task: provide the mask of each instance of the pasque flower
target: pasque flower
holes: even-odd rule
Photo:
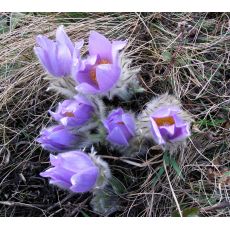
[[[79,193],[87,192],[93,189],[96,185],[97,180],[100,176],[100,172],[99,168],[93,161],[91,157],[83,152],[79,151],[72,151],[68,152],[62,153],[55,156],[50,153],[50,160],[52,168],[48,169],[44,172],[39,174],[43,177],[47,177],[51,178],[50,183],[69,190]]]
[[[123,109],[119,108],[117,109],[112,111],[109,115],[106,120],[102,121],[108,133],[107,140],[114,144],[123,145],[129,146],[128,145],[129,141],[134,137],[135,133],[135,123],[134,119],[131,114],[127,113],[124,113]]]
[[[181,109],[176,107],[163,107],[156,111],[150,116],[151,126],[151,132],[154,140],[158,145],[166,144],[166,142],[173,142],[182,141],[187,138],[190,134],[190,124],[182,119],[180,116],[180,113]]]
[[[76,60],[80,55],[80,50],[83,45],[83,40],[81,40],[74,45],[70,39],[65,32],[63,26],[59,26],[56,32],[56,41],[51,40],[46,37],[47,36],[39,35],[37,36],[36,41],[38,46],[34,47],[34,51],[44,68],[52,75],[56,77],[65,77],[71,75],[72,68],[73,64],[73,57],[74,55]]]
[[[89,37],[89,56],[84,60],[82,60],[80,65],[75,70],[73,74],[75,79],[78,83],[77,90],[83,93],[94,94],[102,94],[108,92],[112,88],[113,88],[119,79],[121,72],[119,52],[126,45],[126,41],[114,41],[110,42],[107,38],[100,34],[92,30]]]
[[[59,105],[56,111],[55,112],[49,111],[51,115],[55,120],[59,122],[65,126],[69,126],[73,127],[75,126],[79,126],[85,123],[91,118],[93,114],[94,108],[91,102],[85,97],[80,95],[76,95],[73,99],[64,100],[61,104],[60,102]]]
[[[78,143],[79,139],[79,137],[78,136],[74,134],[64,126],[62,125],[55,125],[57,126],[52,126],[48,128],[42,130],[38,139],[37,137],[37,142],[39,142],[44,149],[52,151],[61,151],[70,149],[74,147],[74,145]]]
[[[137,125],[138,135],[143,139],[153,139],[157,144],[162,145],[163,149],[167,149],[172,153],[180,146],[184,145],[186,143],[185,140],[190,134],[190,125],[193,120],[191,114],[184,110],[182,108],[181,102],[174,96],[167,93],[154,98],[146,104],[146,107],[137,118]]]

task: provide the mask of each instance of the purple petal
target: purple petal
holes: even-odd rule
[[[175,129],[175,125],[171,125],[167,126],[160,126],[159,129],[160,132],[163,137],[168,138],[169,138],[174,135]]]
[[[70,75],[71,71],[72,63],[72,57],[70,51],[66,46],[62,45],[58,45],[57,48],[57,61],[59,65],[60,73],[62,73],[63,76],[67,76]]]
[[[151,132],[153,136],[154,141],[158,144],[161,145],[161,144],[165,144],[165,141],[162,136],[156,123],[154,120],[155,119],[150,118],[151,122]]]
[[[53,112],[50,110],[48,111],[49,113],[53,118],[54,119],[57,121],[61,119],[61,116],[57,110],[57,112]]]
[[[96,94],[100,92],[97,88],[94,87],[87,83],[83,83],[79,84],[79,85],[75,87],[77,91],[87,94]]]
[[[60,26],[59,26],[56,32],[56,41],[57,41],[63,45],[68,47],[69,50],[72,55],[73,53],[74,47],[72,42],[71,42],[70,38],[69,38],[64,30],[64,26],[62,25]]]
[[[91,167],[95,167],[95,165],[91,159],[88,155],[82,152],[78,151],[69,151],[71,152],[67,152],[62,154],[57,155],[60,157],[61,161],[61,166],[67,170],[72,170],[70,171],[78,172],[79,170],[83,170],[86,168]]]
[[[49,70],[51,71],[50,73],[55,76],[60,76],[59,66],[57,63],[56,57],[57,53],[57,44],[53,41],[44,36],[40,35],[36,37],[36,40],[37,44],[43,49],[44,55],[42,55],[46,57],[45,61],[49,63]],[[46,67],[46,65],[43,66]],[[43,62],[42,63],[43,65]]]
[[[54,72],[50,61],[49,56],[46,51],[45,52],[42,48],[38,47],[34,47],[34,51],[40,62],[43,66],[43,68],[53,75],[56,73]]]
[[[62,145],[67,146],[73,144],[73,142],[78,138],[65,129],[62,130],[54,132],[51,133],[48,138],[54,142],[59,144]]]
[[[80,55],[80,51],[84,43],[84,40],[82,39],[80,40],[79,41],[75,43],[75,45],[72,57],[72,70],[71,70],[73,78],[76,80],[76,75],[78,72],[81,66],[82,62]]]
[[[116,127],[108,134],[107,139],[107,140],[115,144],[124,145],[128,146],[128,142],[122,131],[119,127]]]
[[[51,47],[55,45],[55,42],[49,39],[45,36],[41,35],[38,35],[36,38],[36,42],[42,49],[47,50]]]
[[[91,31],[89,38],[89,51],[90,55],[99,55],[101,59],[105,59],[111,62],[112,62],[112,55],[111,57],[112,46],[111,42],[104,36],[95,31]]]
[[[67,126],[76,126],[76,122],[74,118],[70,117],[64,117],[59,120],[62,125]]]
[[[126,126],[132,136],[136,135],[135,134],[135,130],[136,130],[134,118],[129,114],[123,114],[122,116],[122,120]]]
[[[74,172],[70,171],[67,170],[61,167],[53,167],[55,168],[50,168],[45,171],[39,174],[43,177],[49,177],[53,180],[56,181],[54,180],[62,181],[69,184],[70,187],[71,183],[70,185],[70,179],[74,174]]]
[[[99,172],[98,168],[94,167],[90,167],[92,168],[88,168],[72,176],[71,179],[72,186],[69,188],[74,192],[80,192],[78,193],[90,191],[95,185],[96,182],[99,174]]]
[[[184,140],[185,139],[191,135],[190,132],[189,127],[190,126],[186,124],[186,125],[183,126],[178,128],[176,126],[175,131],[175,132],[173,136],[172,136],[170,140],[173,142],[180,141]]]
[[[98,65],[96,68],[96,76],[100,91],[101,92],[105,92],[109,90],[116,84],[119,79],[120,75],[120,69],[112,65],[108,64],[104,64],[102,65]]]
[[[52,154],[50,154],[49,158],[50,156],[50,162],[52,166],[58,166],[60,163],[60,158],[59,157]]]
[[[98,87],[95,83],[90,77],[90,73],[86,71],[81,71],[83,72],[78,72],[77,77],[77,81],[79,84],[83,84],[86,83],[90,85],[94,88],[98,88]]]

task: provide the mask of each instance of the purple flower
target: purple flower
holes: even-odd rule
[[[74,192],[81,193],[90,191],[95,186],[97,179],[99,175],[99,169],[88,155],[82,152],[78,151],[71,151],[69,152],[62,153],[55,156],[50,153],[50,162],[53,167],[48,169],[44,172],[39,174],[43,177],[50,177],[50,183],[61,187],[62,188],[68,189]]]
[[[56,112],[49,111],[53,118],[65,126],[79,126],[87,122],[92,116],[94,109],[92,103],[86,98],[82,96],[78,95],[72,99],[66,100],[59,104],[58,108],[57,108]]]
[[[52,151],[60,151],[67,150],[73,147],[74,147],[74,145],[78,143],[79,138],[75,135],[69,130],[64,127],[66,126],[60,125],[56,125],[58,126],[53,126],[42,130],[40,134],[41,135],[37,140],[42,146],[44,149]]]
[[[134,137],[135,133],[135,124],[134,119],[130,114],[126,113],[120,108],[117,109],[112,111],[109,115],[106,120],[102,121],[108,133],[107,140],[114,144],[123,145],[129,146],[128,145],[128,143],[131,138]]]
[[[119,55],[119,51],[126,45],[126,41],[114,41],[110,42],[107,38],[100,34],[92,30],[89,37],[89,55],[87,59],[81,61],[79,68],[76,68],[73,74],[75,79],[79,84],[76,88],[79,92],[91,94],[99,94],[108,92],[115,85],[119,79],[121,74],[120,60]]]
[[[39,35],[37,36],[36,41],[38,46],[34,47],[34,51],[44,68],[52,75],[56,77],[62,77],[69,76],[71,73],[74,59],[73,56],[75,56],[75,59],[80,56],[80,50],[83,45],[83,40],[80,40],[80,41],[76,43],[75,48],[74,45],[70,39],[65,32],[63,26],[59,26],[56,32],[56,41],[51,40],[46,37],[47,36]]]
[[[162,144],[166,144],[166,142],[174,142],[181,141],[185,139],[189,136],[190,136],[190,124],[182,119],[180,115],[180,108],[174,107],[163,107],[152,114],[150,118],[151,120],[151,131],[155,142],[160,145]]]

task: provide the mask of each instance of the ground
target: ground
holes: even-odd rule
[[[229,216],[230,212],[230,152],[229,146],[230,129],[229,113],[230,95],[230,24],[229,13],[60,13],[42,14],[38,13],[22,14],[1,13],[0,20],[0,163],[0,216],[166,216],[178,216],[180,209],[183,216]],[[35,141],[42,127],[48,126],[52,122],[46,110],[54,107],[63,98],[51,91],[46,91],[48,83],[44,78],[46,74],[41,67],[33,52],[36,35],[43,34],[53,36],[56,29],[59,24],[64,24],[67,32],[73,40],[87,37],[90,30],[96,30],[103,33],[111,39],[129,39],[129,45],[127,51],[133,60],[132,66],[141,66],[141,71],[138,77],[141,85],[146,91],[136,95],[127,102],[123,102],[117,98],[112,101],[112,105],[120,105],[138,114],[152,97],[168,92],[180,98],[183,108],[192,114],[194,121],[192,127],[192,136],[188,139],[186,147],[181,149],[173,156],[174,164],[166,166],[167,170],[160,175],[160,170],[163,164],[163,153],[159,146],[152,146],[144,156],[126,159],[135,164],[125,163],[123,157],[102,144],[97,147],[98,152],[110,164],[113,176],[117,179],[122,188],[118,197],[119,207],[114,213],[102,214],[94,212],[90,204],[92,194],[88,193],[82,195],[70,193],[49,185],[47,179],[40,177],[39,173],[49,166],[48,158],[50,154],[41,148]]]

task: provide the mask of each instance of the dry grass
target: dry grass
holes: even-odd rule
[[[170,167],[166,166],[166,171],[153,186],[153,182],[159,169],[163,164],[162,157],[163,153],[157,146],[153,146],[144,157],[126,159],[120,158],[118,153],[112,152],[104,146],[99,146],[99,153],[110,163],[113,175],[118,178],[126,189],[119,197],[120,209],[111,216],[171,216],[176,214],[178,207],[182,211],[189,208],[197,208],[200,216],[230,216],[230,177],[226,172],[230,170],[229,128],[230,80],[230,70],[229,66],[230,54],[230,13],[145,13],[141,14],[129,13],[122,14],[118,13],[110,14],[102,13],[86,14],[74,13],[72,14],[33,14],[21,15],[14,25],[10,24],[12,20],[7,21],[6,30],[0,34],[0,175],[0,216],[99,216],[91,210],[89,202],[91,198],[91,194],[73,195],[48,185],[47,180],[39,176],[39,172],[48,167],[48,152],[42,150],[34,140],[38,135],[42,126],[46,126],[52,121],[47,114],[47,110],[54,107],[61,97],[51,92],[46,91],[48,84],[44,79],[45,74],[34,55],[32,49],[35,43],[35,37],[38,33],[53,36],[57,26],[64,23],[67,32],[73,40],[87,37],[89,30],[97,30],[112,38],[122,38],[130,41],[127,51],[134,60],[133,65],[141,65],[140,81],[146,92],[136,96],[130,101],[125,103],[115,99],[112,103],[116,105],[121,105],[138,113],[152,96],[167,92],[172,93],[181,99],[184,108],[193,114],[195,121],[193,128],[193,135],[188,141],[186,148],[178,151],[176,159],[181,169],[184,180]],[[2,18],[13,15],[3,14]]]

